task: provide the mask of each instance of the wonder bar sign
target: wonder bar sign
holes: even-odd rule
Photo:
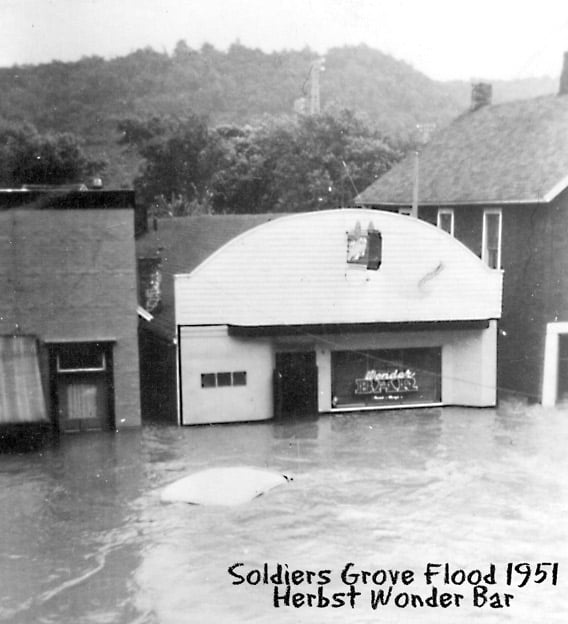
[[[400,371],[396,369],[390,372],[386,372],[371,370],[367,372],[364,378],[355,380],[356,387],[355,392],[356,395],[384,394],[404,394],[418,391],[419,387],[416,380],[416,372],[410,370]]]
[[[404,404],[428,404],[439,403],[441,399],[441,348],[414,348],[361,351],[357,350],[332,352],[332,404],[334,408],[349,407],[377,407]]]

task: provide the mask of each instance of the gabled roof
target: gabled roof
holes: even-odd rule
[[[202,262],[235,237],[252,228],[282,216],[281,214],[259,214],[257,215],[210,215],[161,219],[157,221],[157,230],[151,230],[136,241],[137,258],[161,258],[161,271],[163,279],[161,290],[161,306],[159,312],[153,313],[154,317],[146,326],[169,339],[174,337],[175,330],[174,309],[173,276],[177,274],[190,273]]]
[[[568,186],[568,96],[548,96],[484,107],[464,114],[433,136],[431,142],[422,150],[419,160],[419,205],[434,205],[524,203],[550,202]],[[355,205],[410,205],[412,201],[415,173],[415,157],[411,154],[355,198]]]
[[[157,221],[157,230],[148,232],[137,241],[137,257],[161,257],[163,270],[172,274],[179,273],[189,273],[214,252],[234,237],[256,226],[272,220],[283,215],[275,214],[260,214],[256,215],[207,215],[188,217],[181,217],[161,219]]]

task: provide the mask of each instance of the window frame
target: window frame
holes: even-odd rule
[[[441,229],[445,232],[449,234],[453,237],[455,236],[454,232],[455,214],[453,208],[438,208],[437,217],[437,227]],[[440,218],[445,215],[450,215],[450,231],[443,229],[441,223],[442,219]]]
[[[481,259],[486,265],[493,269],[501,270],[502,246],[502,208],[490,208],[488,209],[484,209],[483,213],[482,236],[482,252]],[[492,216],[497,214],[498,218],[498,229],[497,236],[498,240],[497,245],[497,260],[495,267],[489,265],[489,250],[487,247],[487,228],[488,216]]]
[[[201,389],[240,387],[247,386],[247,370],[238,370],[236,371],[228,371],[200,373],[201,385]]]
[[[232,372],[232,385],[235,386],[246,386],[247,384],[247,372],[245,371],[236,371]]]
[[[107,350],[106,345],[99,343],[76,341],[78,342],[61,343],[57,348],[55,352],[55,372],[58,374],[83,373],[103,373],[107,371]],[[84,348],[92,348],[100,357],[101,362],[100,366],[95,366],[73,367],[67,368],[61,364],[62,355],[64,358],[63,349],[74,349],[78,351]]]

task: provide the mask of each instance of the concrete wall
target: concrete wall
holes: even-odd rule
[[[140,424],[139,377],[137,335],[135,254],[134,247],[134,211],[125,204],[125,208],[38,209],[23,207],[0,210],[0,305],[0,334],[11,334],[15,332],[36,335],[42,343],[54,342],[107,340],[114,342],[113,358],[114,374],[115,420],[116,428]]]

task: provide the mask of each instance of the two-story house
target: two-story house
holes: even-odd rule
[[[551,406],[568,394],[568,52],[558,95],[491,105],[489,85],[474,85],[471,110],[434,134],[430,142],[417,154],[412,154],[356,197],[355,204],[364,207],[413,214],[445,230],[467,246],[491,268],[504,270],[503,311],[499,335],[498,352],[499,388]]]

